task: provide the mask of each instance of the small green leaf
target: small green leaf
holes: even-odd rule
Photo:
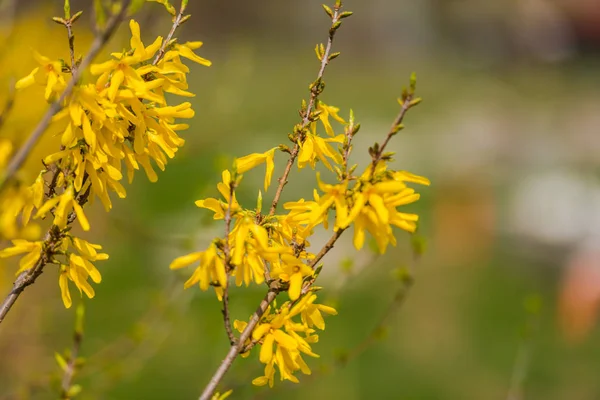
[[[410,101],[409,106],[409,107],[413,107],[421,103],[422,102],[422,98],[418,97]]]
[[[341,261],[340,266],[343,272],[345,273],[349,273],[353,270],[354,266],[354,259],[350,257],[346,257]]]
[[[131,15],[137,13],[142,7],[145,2],[145,0],[132,0],[130,6],[129,5],[128,15]]]
[[[70,9],[70,2],[69,0],[65,0],[64,3],[64,11],[65,19],[67,19],[67,20],[71,18]]]
[[[72,385],[67,392],[67,394],[68,398],[72,398],[78,395],[82,390],[82,389],[81,385],[75,384],[76,385]]]
[[[170,4],[168,0],[146,0],[152,2],[156,2],[163,5],[166,9],[171,15],[176,16],[177,13],[175,8],[174,6]]]
[[[75,13],[71,19],[71,23],[73,23],[78,20],[83,13],[83,11],[78,11],[76,14]]]
[[[338,57],[341,53],[342,52],[335,52],[330,55],[328,60],[330,61]]]
[[[84,330],[83,325],[84,327],[85,307],[83,301],[81,301],[78,305],[76,310],[75,329],[76,334],[81,335],[82,335]]]
[[[417,81],[416,73],[414,71],[411,75],[410,80],[410,87],[413,94],[416,89],[416,85]]]
[[[94,10],[96,18],[96,27],[98,28],[102,28],[106,22],[106,13],[101,0],[94,0]]]
[[[261,190],[259,190],[257,202],[257,206],[256,209],[257,213],[260,213],[262,209],[263,199]]]
[[[184,16],[183,16],[180,21],[180,25],[186,22],[191,18],[191,14],[189,14]]]
[[[66,371],[68,367],[68,364],[64,357],[59,353],[57,352],[55,352],[55,359],[60,368],[64,371]]]

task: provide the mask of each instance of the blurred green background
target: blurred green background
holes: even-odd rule
[[[340,107],[345,117],[352,107],[362,127],[355,144],[354,161],[366,165],[368,145],[382,140],[399,109],[396,100],[413,70],[418,76],[417,92],[425,99],[405,120],[406,129],[392,141],[389,149],[396,152],[395,167],[429,177],[432,183],[412,210],[422,215],[419,235],[427,240],[427,251],[415,268],[415,283],[403,304],[393,309],[382,332],[361,352],[356,350],[377,325],[401,287],[391,271],[410,262],[409,236],[398,231],[399,246],[380,258],[366,250],[357,254],[347,236],[325,259],[321,299],[336,306],[340,315],[326,319],[327,328],[314,348],[321,358],[308,361],[314,373],[297,384],[276,382],[275,390],[250,387],[250,380],[263,372],[256,355],[236,361],[222,388],[234,388],[233,399],[371,399],[600,399],[600,332],[596,325],[600,295],[600,56],[600,8],[595,0],[516,0],[508,3],[477,0],[346,0],[345,7],[356,14],[343,23],[334,47],[343,54],[327,70],[322,101]],[[313,45],[326,40],[328,21],[318,1],[190,1],[191,20],[178,32],[179,39],[205,41],[198,53],[214,62],[211,68],[191,66],[190,86],[197,115],[183,136],[188,142],[154,185],[138,174],[125,201],[116,201],[109,216],[96,204],[91,209],[91,241],[101,243],[111,259],[98,265],[104,276],[93,301],[86,301],[87,317],[82,352],[88,363],[75,381],[83,386],[82,399],[196,399],[228,349],[219,306],[214,294],[182,289],[190,269],[177,274],[167,268],[172,258],[203,247],[222,230],[207,211],[195,208],[194,200],[215,194],[221,170],[230,166],[233,158],[282,144],[298,119],[297,110],[318,70]],[[57,370],[53,354],[71,346],[74,310],[63,309],[54,271],[48,269],[34,287],[27,290],[0,329],[0,399],[55,399],[50,383]],[[67,47],[61,27],[42,17],[61,14],[61,1],[24,2],[0,1],[7,40],[29,46],[23,37],[9,34],[24,19],[39,18],[30,34],[58,35]],[[170,19],[159,4],[148,3],[138,17],[146,41],[169,31]],[[234,289],[231,294],[234,317],[245,319],[254,311],[264,290]],[[283,198],[287,200],[311,196],[315,175],[310,171],[294,172]],[[262,168],[247,175],[238,195],[241,202],[252,206],[262,179]],[[15,267],[7,264],[0,285],[7,292]],[[129,38],[125,25],[112,44],[117,50]],[[81,18],[75,33],[88,30],[90,20]],[[89,11],[87,1],[72,1],[72,8]],[[347,353],[356,354],[345,363],[338,362]],[[278,155],[276,177],[285,159]],[[24,57],[19,63],[34,64]]]

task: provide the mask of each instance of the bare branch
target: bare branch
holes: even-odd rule
[[[240,336],[238,342],[231,346],[229,351],[225,358],[221,363],[219,367],[205,388],[198,400],[209,400],[216,389],[219,383],[234,361],[242,349],[245,341],[251,336],[252,332],[260,320],[260,319],[268,307],[275,299],[279,292],[279,286],[276,280],[275,282],[271,284],[268,292],[251,318],[248,324]]]
[[[309,125],[311,121],[310,117],[317,105],[318,97],[322,91],[322,80],[326,68],[330,61],[331,51],[335,34],[338,29],[333,27],[340,21],[340,14],[341,6],[335,6],[332,18],[332,27],[329,31],[329,35],[326,47],[324,53],[321,58],[320,68],[316,79],[311,86],[311,95],[299,129],[301,131],[305,130]],[[300,147],[300,142],[304,139],[299,137],[290,153],[290,156],[283,174],[278,180],[279,184],[276,191],[270,210],[269,215],[274,215],[283,190],[294,163],[299,153]]]
[[[181,25],[187,2],[182,1],[179,12],[175,18],[173,22],[172,28],[167,36],[164,40],[153,62],[153,65],[157,65],[160,60],[164,57],[167,47],[172,39],[177,28]]]

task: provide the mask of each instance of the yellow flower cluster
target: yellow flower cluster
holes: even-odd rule
[[[209,67],[209,61],[192,52],[201,46],[202,42],[164,43],[160,35],[152,44],[145,46],[140,37],[140,26],[132,19],[129,24],[131,32],[130,49],[111,54],[111,60],[91,66],[89,72],[96,77],[95,82],[77,84],[60,111],[53,118],[53,126],[60,131],[61,149],[43,159],[44,168],[31,186],[20,189],[23,193],[17,196],[2,196],[9,201],[10,212],[2,212],[0,220],[4,232],[19,216],[23,226],[27,226],[30,216],[40,220],[51,215],[53,224],[42,241],[13,240],[13,247],[0,251],[0,258],[23,253],[28,253],[22,258],[19,273],[31,268],[40,262],[60,265],[59,283],[65,307],[70,307],[72,302],[68,287],[69,281],[89,297],[95,296],[87,278],[98,284],[102,276],[92,263],[109,257],[105,254],[96,252],[101,248],[74,236],[70,231],[70,225],[76,218],[84,232],[91,228],[83,209],[84,205],[98,199],[108,212],[112,206],[110,192],[115,192],[121,199],[127,195],[121,182],[126,168],[129,183],[133,178],[135,170],[143,168],[149,180],[155,182],[157,178],[153,163],[161,170],[185,142],[177,133],[189,127],[178,120],[192,118],[195,114],[189,102],[173,104],[167,101],[167,94],[188,97],[195,96],[188,91],[187,76],[189,68],[182,62],[183,58]],[[55,101],[66,88],[72,68],[64,68],[61,62],[35,53],[35,59],[39,65],[27,76],[17,82],[16,87],[21,90],[33,85],[43,86],[46,101]],[[0,164],[5,158],[6,149],[0,141]]]
[[[262,317],[261,322],[254,330],[251,337],[245,345],[249,345],[254,341],[260,345],[259,361],[265,365],[264,375],[253,380],[253,384],[257,386],[263,386],[268,383],[271,388],[274,384],[275,366],[279,369],[281,380],[289,380],[295,383],[300,382],[293,374],[299,370],[304,374],[311,375],[311,370],[302,358],[303,354],[315,358],[319,356],[313,352],[310,344],[318,342],[318,337],[315,333],[315,327],[321,330],[325,330],[325,324],[322,313],[336,315],[337,311],[331,307],[320,304],[315,304],[316,294],[311,294],[304,297],[298,302],[286,302],[278,309],[268,308],[266,313]],[[235,320],[234,327],[241,332],[247,327],[247,322]],[[296,320],[299,315],[300,321]]]
[[[309,251],[311,237],[319,224],[329,230],[329,218],[333,220],[333,231],[340,234],[351,226],[354,230],[354,245],[358,250],[363,247],[367,231],[374,238],[381,253],[385,252],[389,244],[395,245],[394,227],[410,232],[415,232],[418,215],[401,211],[401,207],[419,200],[419,196],[407,183],[430,185],[426,178],[403,171],[395,171],[389,168],[390,155],[378,154],[360,176],[352,175],[357,166],[347,168],[352,136],[357,132],[352,115],[348,123],[338,115],[339,109],[319,101],[315,105],[316,111],[308,125],[294,130],[299,133],[293,138],[297,147],[297,168],[314,167],[318,161],[337,174],[337,184],[324,183],[317,172],[317,187],[311,200],[302,199],[284,204],[285,214],[276,214],[273,209],[267,214],[262,213],[262,195],[260,191],[257,208],[248,209],[239,204],[235,196],[235,189],[241,182],[243,173],[264,163],[266,167],[264,186],[267,191],[272,180],[275,153],[278,149],[290,153],[285,146],[273,148],[264,153],[255,153],[236,159],[233,171],[224,171],[218,189],[223,198],[208,198],[197,201],[196,206],[213,211],[215,220],[224,220],[227,227],[227,237],[214,239],[207,250],[179,257],[171,263],[171,268],[176,269],[196,263],[196,269],[185,284],[186,288],[196,284],[204,291],[213,286],[219,299],[223,299],[229,276],[234,278],[237,286],[266,283],[279,282],[278,291],[287,291],[290,300],[278,308],[270,306],[253,331],[244,348],[260,344],[260,361],[266,365],[264,375],[252,381],[256,385],[273,384],[276,365],[282,380],[298,381],[294,374],[297,370],[309,375],[310,371],[301,355],[317,356],[309,345],[319,339],[313,328],[325,329],[321,313],[337,314],[333,308],[317,304],[312,284],[319,274],[316,264],[323,255]],[[233,326],[242,333],[248,327],[248,322],[236,321]],[[343,133],[336,136],[332,120],[341,125]],[[301,322],[294,321],[295,316],[300,316]],[[319,134],[321,126],[325,135]]]

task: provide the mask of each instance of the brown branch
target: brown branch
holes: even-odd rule
[[[83,72],[91,63],[108,41],[125,16],[128,7],[131,0],[123,0],[120,12],[112,16],[106,26],[106,29],[97,36],[92,44],[88,53],[74,73],[67,86],[57,101],[52,104],[37,125],[26,141],[15,155],[11,159],[0,179],[0,193],[6,184],[16,173],[26,160],[28,156],[39,139],[49,125],[54,115],[61,110],[65,101],[72,93],[77,83],[81,77]]]
[[[66,230],[60,230],[57,225],[52,225],[48,230],[44,236],[40,259],[36,262],[35,266],[28,270],[21,273],[13,283],[13,287],[9,293],[0,305],[0,325],[24,289],[33,284],[42,273],[44,266],[52,262],[52,258],[61,244],[66,234]],[[77,200],[81,206],[86,203],[90,194],[91,186],[90,185],[85,192],[77,194]],[[67,225],[72,224],[77,217],[76,212],[72,211],[67,218]],[[55,181],[55,176],[62,172],[56,167],[52,181]]]
[[[75,57],[74,44],[74,40],[75,38],[73,34],[72,27],[72,20],[67,20],[65,26],[67,30],[69,45],[70,59],[71,63],[70,67],[70,71],[72,75],[75,75],[77,71],[77,67]]]
[[[523,393],[523,387],[528,375],[532,360],[535,337],[539,331],[540,325],[540,303],[536,306],[527,306],[528,317],[526,321],[511,373],[510,384],[507,396],[507,400],[521,400],[524,398]],[[532,299],[528,300],[532,301],[539,302]]]
[[[322,57],[319,71],[316,79],[311,86],[311,93],[307,107],[301,123],[298,129],[299,132],[303,132],[311,122],[311,116],[317,104],[318,96],[323,92],[322,79],[326,68],[330,61],[331,51],[334,37],[337,30],[340,19],[340,15],[341,5],[335,5],[332,17],[332,26],[329,31],[329,35],[326,47]],[[279,184],[276,191],[269,213],[270,216],[274,215],[283,190],[288,181],[287,180],[300,149],[300,143],[304,138],[298,137],[294,146],[290,153],[290,156],[283,174],[278,180]]]
[[[78,320],[84,316],[78,314],[81,312],[77,309],[76,325],[73,337],[73,346],[70,354],[69,361],[66,367],[61,384],[61,399],[66,400],[71,399],[70,391],[73,383],[73,379],[77,368],[77,359],[80,351],[83,338],[83,332],[81,328],[82,322]]]
[[[11,83],[9,88],[9,92],[8,97],[1,112],[0,113],[0,129],[1,129],[14,105],[15,96],[15,92],[14,83]]]
[[[53,224],[44,237],[44,243],[48,245],[43,246],[41,257],[32,268],[21,273],[14,282],[13,287],[9,293],[0,305],[0,325],[24,289],[35,282],[38,277],[42,274],[44,266],[48,263],[54,253],[54,250],[61,234],[57,226]]]
[[[420,259],[420,253],[413,248],[410,262],[405,275],[401,277],[401,286],[395,294],[392,300],[387,306],[374,326],[364,338],[354,347],[350,351],[336,359],[331,365],[324,366],[319,370],[331,373],[337,368],[345,367],[363,353],[378,340],[396,311],[404,304],[411,289],[414,284],[414,271]],[[304,384],[319,377],[319,373],[314,373],[304,379]],[[263,398],[266,392],[263,391],[252,398],[256,400]],[[285,386],[280,386],[274,390],[281,390]]]
[[[232,209],[233,195],[234,197],[236,183],[235,179],[230,181],[229,185],[230,189],[227,209],[225,215],[225,234],[223,247],[224,257],[225,255],[224,263],[227,278],[225,286],[223,290],[223,308],[222,312],[224,321],[225,328],[230,344],[233,345],[236,343],[237,339],[234,334],[231,326],[229,306],[229,276],[233,269],[231,262],[231,252],[229,238],[231,230]]]
[[[300,144],[306,129],[313,120],[313,112],[316,107],[319,95],[322,91],[324,86],[322,80],[325,70],[330,61],[331,51],[334,36],[340,25],[340,19],[341,1],[337,1],[331,16],[332,23],[329,33],[327,45],[321,58],[320,68],[317,75],[317,79],[311,84],[311,95],[300,125],[295,128],[297,135],[294,147],[290,152],[290,156],[283,174],[279,179],[279,183],[268,216],[274,215],[284,187],[300,149]],[[230,347],[229,352],[218,368],[201,395],[199,400],[206,400],[210,399],[217,386],[238,355],[251,349],[255,342],[251,342],[249,346],[244,345],[269,305],[275,300],[280,290],[280,284],[278,280],[270,282],[269,290],[240,336],[238,341]],[[310,266],[313,268],[331,248],[343,230],[335,233],[335,238],[329,241],[312,261]]]
[[[225,358],[221,363],[219,367],[205,388],[198,400],[209,400],[216,389],[217,386],[236,358],[243,348],[244,343],[251,335],[254,329],[260,320],[262,316],[268,307],[275,299],[279,292],[279,285],[277,281],[275,281],[271,284],[268,293],[263,299],[244,330],[241,334],[238,342],[231,346],[229,351]]]
[[[371,167],[371,176],[375,173],[376,166],[382,158],[384,154],[385,149],[393,136],[398,132],[404,118],[407,112],[411,107],[411,103],[414,97],[414,93],[408,93],[403,100],[401,105],[401,109],[399,113],[395,119],[382,145],[379,147],[377,152],[373,155],[373,159]]]
[[[374,343],[376,342],[394,314],[405,302],[409,292],[414,282],[411,274],[403,278],[403,279],[401,288],[397,291],[391,303],[387,307],[377,323],[365,338],[349,352],[338,361],[341,365],[345,365],[360,355]]]
[[[183,17],[187,2],[182,1],[179,12],[175,18],[171,29],[167,36],[163,41],[162,45],[153,62],[153,65],[157,65],[159,61],[163,58],[166,52],[166,49],[169,43],[172,39],[175,32],[177,28],[181,25]]]

